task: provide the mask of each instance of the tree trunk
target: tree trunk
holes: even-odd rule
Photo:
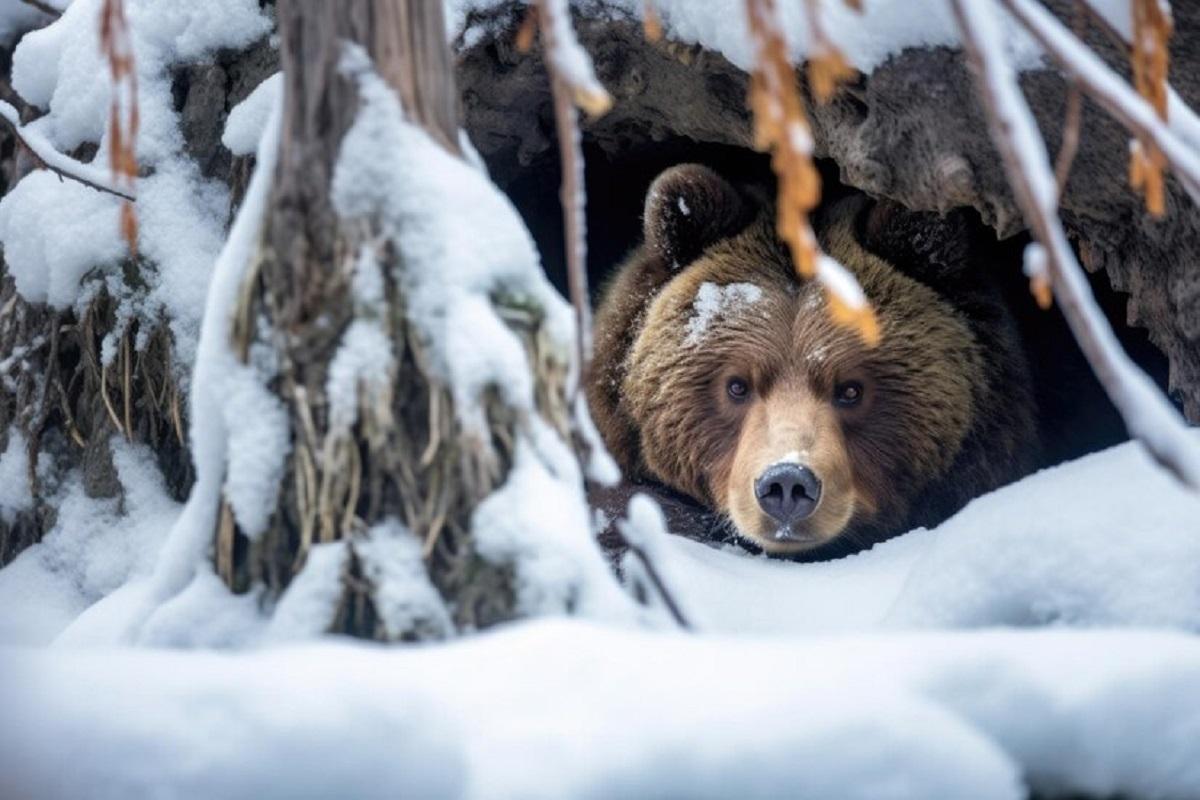
[[[348,42],[362,47],[376,70],[397,93],[409,118],[417,121],[444,148],[458,155],[457,97],[440,4],[416,0],[355,0],[338,4],[321,0],[289,0],[278,5],[281,59],[286,89],[278,166],[266,219],[261,260],[249,272],[254,285],[236,315],[234,349],[245,362],[257,348],[270,348],[280,364],[274,389],[287,407],[293,441],[277,510],[264,536],[245,537],[228,502],[223,509],[215,556],[219,574],[237,591],[261,580],[277,592],[285,588],[318,544],[347,541],[342,574],[345,593],[332,628],[365,636],[409,638],[445,634],[432,619],[418,620],[407,630],[396,630],[374,602],[378,572],[367,554],[377,526],[396,519],[422,543],[428,575],[452,611],[455,628],[482,628],[515,615],[512,567],[480,558],[473,544],[470,518],[477,504],[503,482],[512,462],[518,415],[496,396],[486,402],[487,436],[478,440],[460,425],[453,394],[430,368],[427,345],[409,320],[400,262],[380,219],[340,217],[331,198],[331,184],[345,137],[362,105],[359,88],[344,66]],[[397,363],[383,390],[372,395],[362,386],[357,419],[348,427],[335,420],[328,391],[331,365],[354,322],[376,319],[385,330]],[[537,372],[539,411],[562,432],[569,430],[564,391],[566,370],[562,364]],[[531,367],[552,363],[543,349],[539,313],[515,304],[502,311],[524,343]],[[382,308],[364,308],[352,285],[365,250],[377,258],[385,289]]]

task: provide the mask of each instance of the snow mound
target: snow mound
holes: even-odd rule
[[[608,797],[621,796],[878,798],[1021,798],[1028,791],[1193,799],[1200,784],[1195,744],[1200,724],[1200,640],[1179,634],[1106,631],[976,632],[771,640],[688,636],[602,628],[579,622],[540,622],[443,646],[397,649],[333,641],[232,655],[134,650],[83,651],[64,659],[52,653],[0,651],[7,679],[0,687],[7,722],[0,730],[0,785],[10,796],[235,798],[282,794],[292,797]]]
[[[1039,473],[976,500],[933,531],[918,529],[854,556],[830,562],[795,564],[748,556],[734,548],[719,550],[677,537],[661,537],[655,544],[664,576],[689,618],[702,630],[729,633],[797,633],[875,629],[1053,625],[1170,627],[1200,632],[1200,500],[1154,464],[1138,444],[1128,443]]]

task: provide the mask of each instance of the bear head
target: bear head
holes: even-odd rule
[[[1001,313],[969,290],[948,294],[968,254],[953,234],[940,236],[948,245],[926,252],[897,208],[857,198],[836,205],[817,229],[824,250],[853,273],[874,307],[882,334],[878,344],[870,347],[855,330],[833,322],[822,286],[797,278],[787,251],[776,236],[771,203],[742,192],[704,166],[682,164],[659,175],[646,195],[643,244],[610,283],[596,318],[596,357],[588,389],[595,418],[608,446],[629,476],[657,481],[693,497],[723,515],[738,534],[772,553],[799,553],[841,540],[857,547],[947,515],[974,494],[1010,479],[1028,463],[1018,436],[987,434],[1009,426],[1030,428],[1027,392],[1018,389],[1009,410],[994,396],[998,380],[1020,381],[1023,367]],[[941,291],[864,248],[863,239],[882,243],[940,280]],[[1000,359],[988,351],[999,343],[1004,351]]]

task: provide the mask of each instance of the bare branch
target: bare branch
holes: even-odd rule
[[[546,65],[550,74],[557,135],[563,176],[560,192],[564,221],[569,295],[576,314],[578,355],[581,379],[575,389],[584,384],[592,356],[592,324],[586,265],[586,228],[583,156],[576,103],[593,117],[605,113],[613,101],[594,74],[590,58],[576,39],[565,0],[538,0],[536,20],[541,32]],[[526,25],[531,27],[534,22],[527,20]]]
[[[966,52],[972,65],[993,140],[1001,154],[1009,184],[1026,219],[1045,252],[1045,269],[1065,318],[1095,374],[1120,413],[1131,435],[1142,443],[1153,458],[1185,485],[1200,492],[1200,449],[1196,448],[1183,419],[1146,375],[1125,355],[1094,298],[1057,215],[1058,195],[1045,146],[1004,50],[1002,36],[992,0],[952,0],[952,6]],[[999,0],[1009,6],[1024,0]]]
[[[1083,105],[1083,91],[1078,80],[1072,80],[1069,86],[1061,145],[1055,164],[1055,176],[1060,198],[1064,193],[1072,164],[1078,151]],[[1082,0],[1076,0],[1073,15],[1073,29],[1078,40],[1083,41],[1087,18],[1087,10]]]
[[[61,16],[62,12],[58,9],[41,0],[20,0],[25,4],[30,6],[56,19]]]
[[[1200,206],[1200,157],[1170,126],[1160,119],[1153,107],[1119,77],[1092,51],[1081,43],[1045,8],[1032,0],[998,0],[1037,41],[1058,66],[1072,76],[1096,102],[1138,138],[1151,144],[1160,151],[1193,200]],[[1177,101],[1171,107],[1182,104]]]
[[[628,537],[618,532],[619,535],[628,548],[629,552],[638,558],[649,580],[675,622],[681,629],[689,631],[694,630],[685,616],[676,600],[665,584],[653,561],[648,555],[644,548],[629,541]]]
[[[32,153],[44,167],[60,176],[82,184],[96,190],[114,195],[131,202],[136,200],[136,196],[132,189],[125,189],[116,185],[107,172],[71,158],[57,151],[50,142],[39,134],[22,126],[17,110],[9,103],[0,100],[0,116],[8,125],[22,145]]]

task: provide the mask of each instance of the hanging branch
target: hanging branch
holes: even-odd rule
[[[20,117],[15,107],[5,101],[0,101],[0,116],[7,124],[19,142],[47,169],[64,178],[77,182],[96,190],[115,195],[129,202],[133,202],[136,198],[132,189],[123,188],[111,180],[108,172],[69,157],[57,151],[49,141],[39,134],[26,128],[20,124]]]
[[[746,0],[746,11],[755,57],[750,79],[749,103],[754,120],[754,146],[772,155],[771,166],[778,179],[777,228],[780,238],[788,245],[796,271],[802,279],[816,279],[823,285],[833,321],[856,329],[869,346],[877,343],[880,336],[877,318],[852,274],[820,252],[808,216],[820,201],[820,178],[812,158],[813,139],[798,90],[774,0]],[[821,50],[809,64],[817,98],[827,98],[850,68],[819,25],[815,1],[806,0],[810,16],[810,29]]]
[[[1030,262],[1046,275],[1073,334],[1103,387],[1121,415],[1132,437],[1140,441],[1155,460],[1188,487],[1200,492],[1200,451],[1194,445],[1185,422],[1148,377],[1126,356],[1094,298],[1057,215],[1058,192],[1046,149],[1004,50],[1003,37],[991,0],[951,0],[966,54],[970,60],[993,140],[1003,160],[1006,175],[1017,202],[1042,249]],[[1024,0],[999,0],[1007,5],[1020,3]]]
[[[578,41],[573,30],[566,0],[538,0],[536,7],[526,18],[517,35],[517,49],[525,53],[532,45],[534,33],[540,29],[547,68],[550,74],[557,135],[563,176],[560,192],[560,200],[563,208],[569,295],[575,311],[577,328],[577,351],[580,367],[580,380],[575,390],[586,380],[592,356],[591,312],[586,267],[586,227],[583,158],[577,106],[594,118],[606,113],[612,105],[612,99],[595,76],[591,59]]]
[[[114,183],[128,188],[130,196],[137,176],[136,143],[139,123],[137,78],[134,63],[131,37],[122,0],[104,0],[100,15],[100,47],[109,64],[112,86],[112,95],[109,117],[109,159]],[[137,219],[132,200],[127,200],[121,207],[120,230],[129,247],[131,254],[136,255],[137,233]],[[123,120],[121,116],[121,96],[124,95],[127,114]]]
[[[1160,116],[1156,109],[1119,77],[1093,52],[1082,44],[1046,9],[1032,0],[998,0],[1031,35],[1051,59],[1074,80],[1078,81],[1088,95],[1144,144],[1139,146],[1153,168],[1154,156],[1148,154],[1159,153],[1195,202],[1200,205],[1200,157]],[[1147,199],[1151,212],[1155,211],[1154,187],[1148,186]],[[1184,105],[1177,100],[1169,105],[1172,109]],[[1154,181],[1147,174],[1146,181]]]

